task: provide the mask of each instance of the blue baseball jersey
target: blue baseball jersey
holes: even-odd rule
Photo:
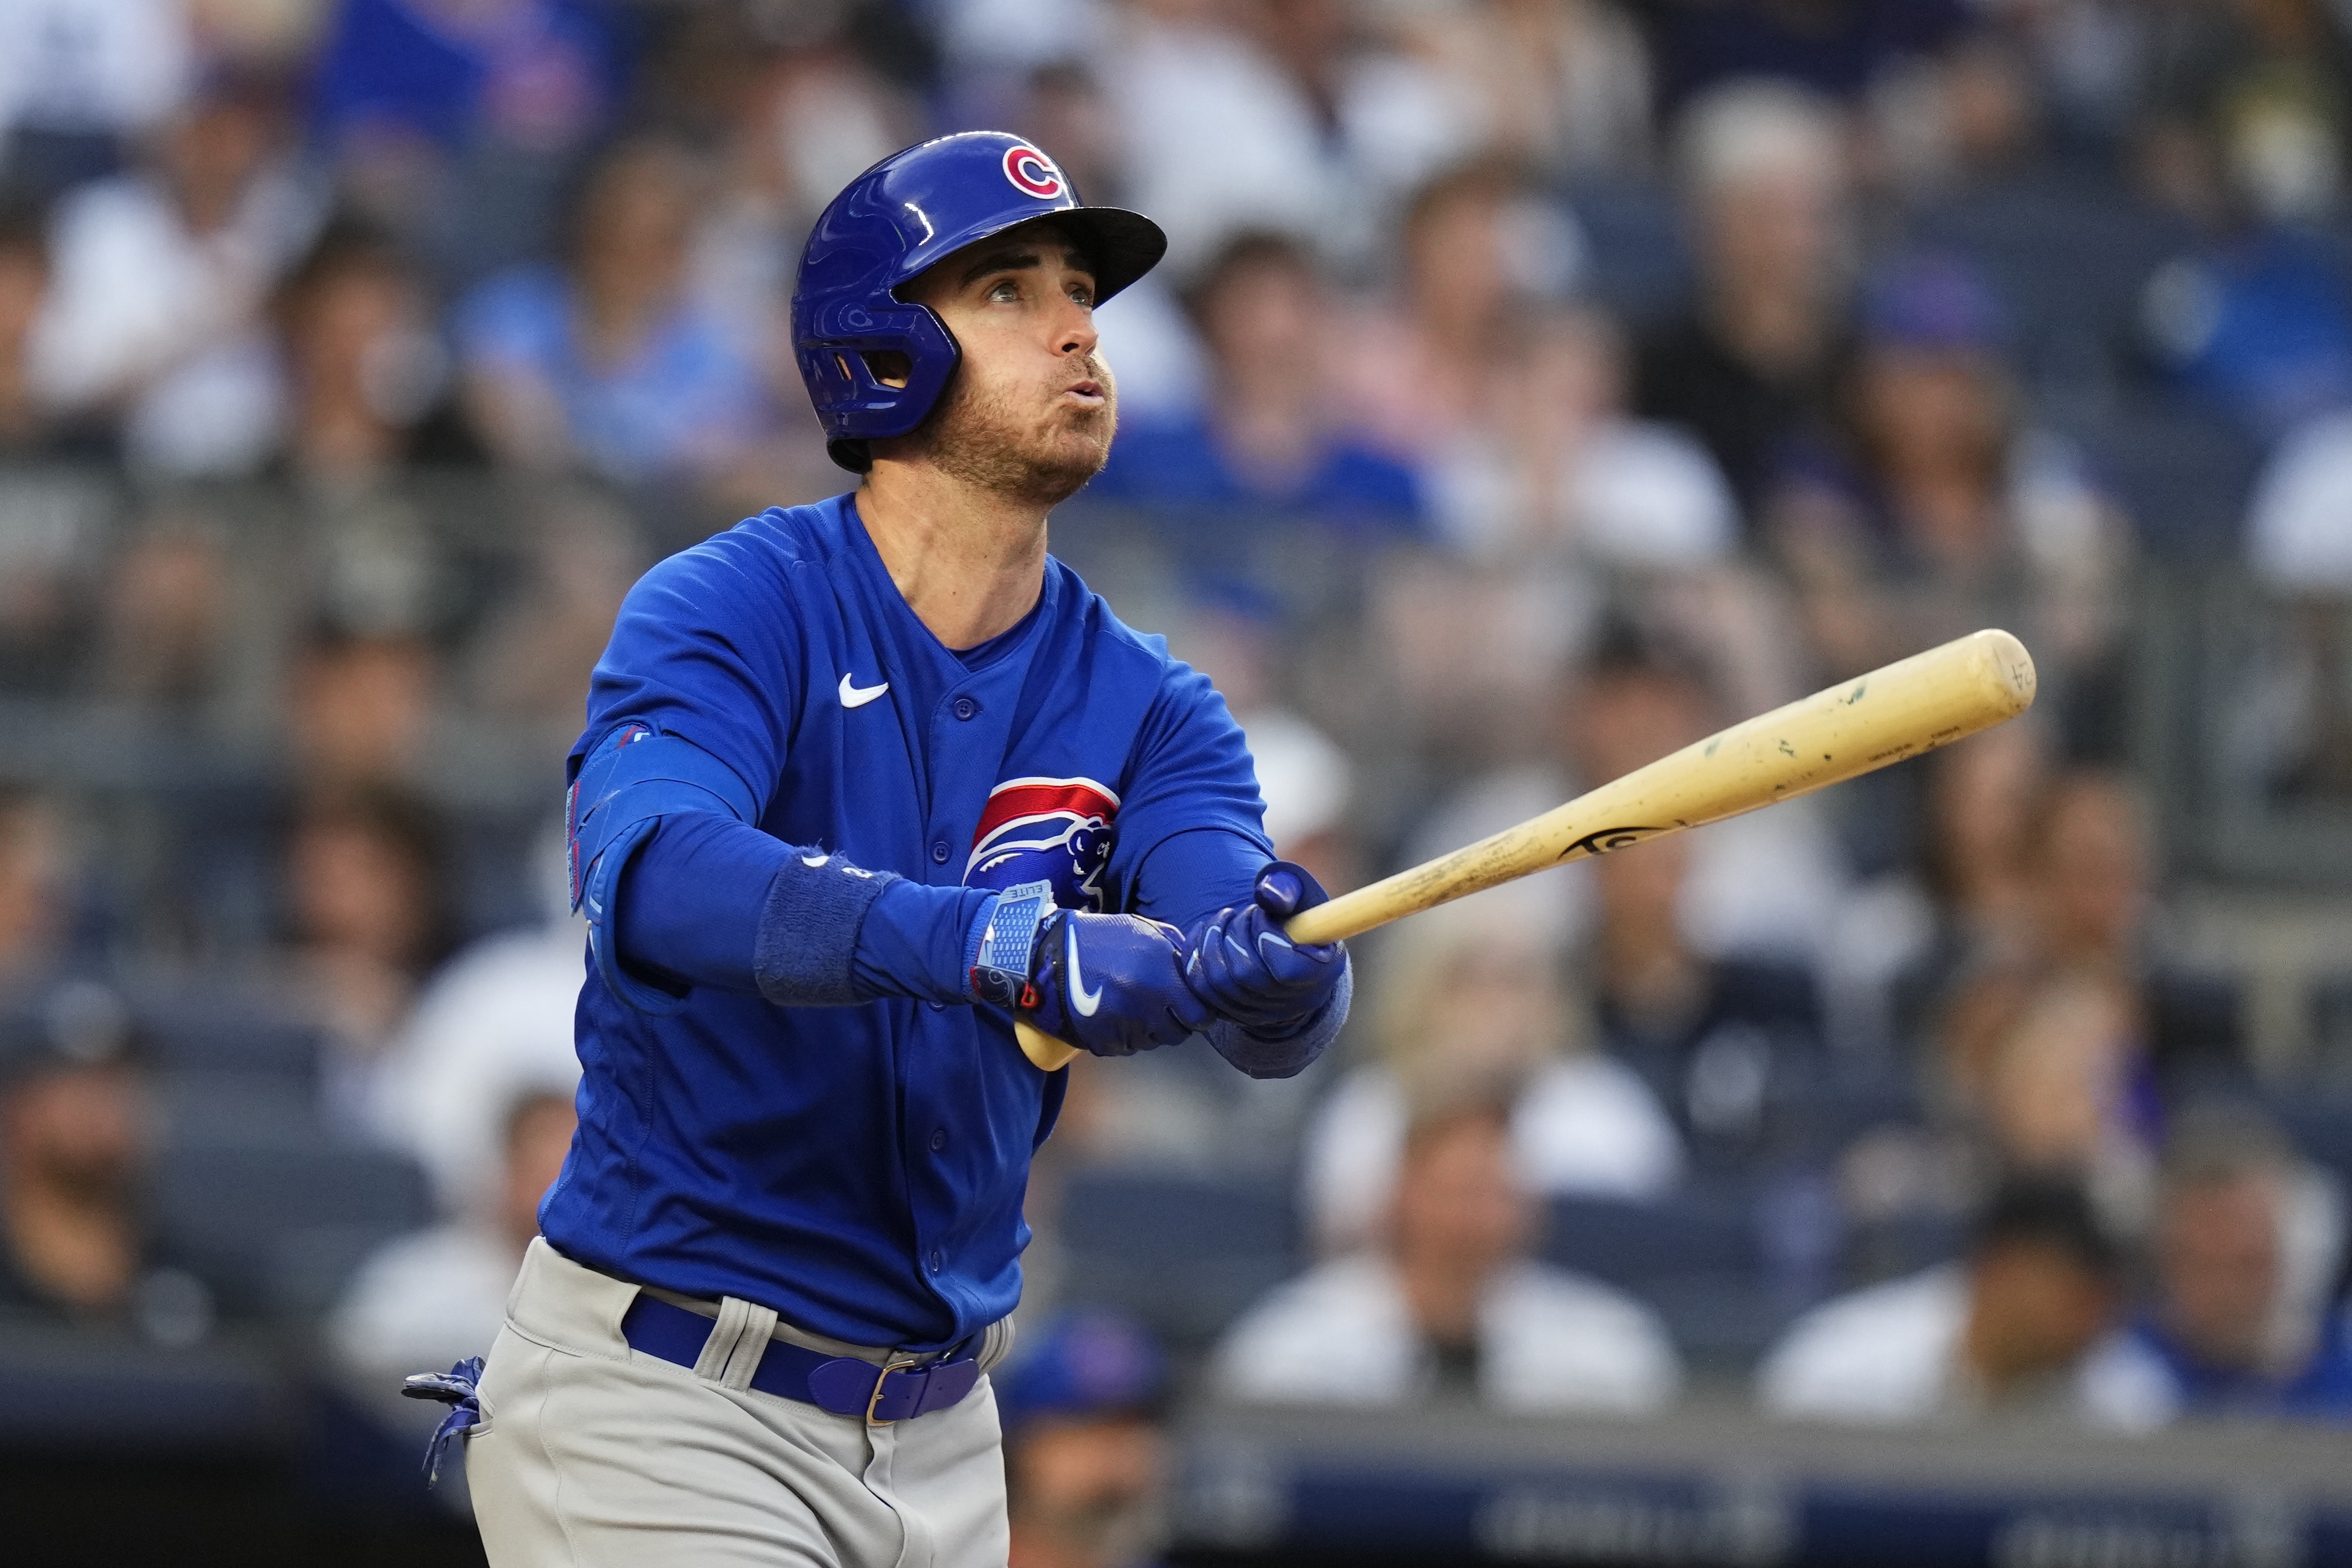
[[[1048,558],[1039,605],[1013,631],[961,655],[940,643],[898,591],[847,495],[817,506],[771,510],[656,566],[629,594],[593,678],[580,756],[626,723],[684,737],[724,762],[750,788],[757,827],[775,839],[934,886],[1003,887],[1046,879],[1065,907],[1195,916],[1153,900],[1152,855],[1182,835],[1237,836],[1251,864],[1269,858],[1254,768],[1239,729],[1208,680],[1169,655],[1163,640],[1132,632],[1066,567]],[[580,1130],[541,1215],[544,1235],[570,1258],[630,1280],[707,1298],[732,1295],[767,1304],[795,1325],[859,1343],[938,1349],[962,1340],[1016,1305],[1027,1166],[1056,1117],[1066,1080],[1028,1063],[1002,1009],[890,997],[853,1006],[780,1008],[753,991],[695,986],[671,1012],[642,1012],[615,996],[592,963],[577,1008]],[[1248,897],[1247,870],[1224,902]]]

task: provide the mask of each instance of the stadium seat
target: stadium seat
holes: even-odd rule
[[[2100,417],[2056,422],[2083,446],[2096,478],[2130,515],[2142,543],[2153,555],[2186,561],[2213,560],[2234,554],[2241,518],[2263,455],[2253,439],[2219,414],[2174,399],[2144,399]]]
[[[318,1030],[248,1001],[212,992],[177,989],[133,994],[133,1009],[160,1068],[259,1072],[308,1080],[316,1076],[320,1043]]]
[[[243,1070],[193,1070],[167,1068],[152,1075],[163,1140],[173,1145],[205,1145],[247,1143],[298,1144],[319,1136],[320,1120],[315,1086],[306,1081],[268,1071]]]
[[[1302,1267],[1287,1182],[1225,1183],[1178,1176],[1096,1168],[1071,1172],[1063,1196],[1060,1226],[1066,1297],[1075,1302],[1113,1307],[1130,1312],[1180,1350],[1202,1349],[1252,1301]]]
[[[369,1247],[433,1222],[434,1211],[425,1175],[413,1160],[389,1151],[348,1147],[319,1140],[256,1140],[167,1144],[152,1174],[149,1207],[159,1241],[167,1254],[198,1272],[220,1292],[222,1308],[230,1312],[293,1314],[313,1308],[340,1283],[341,1274],[322,1283],[321,1275],[354,1266]]]
[[[2339,1093],[2319,1098],[2307,1093],[2284,1093],[2272,1096],[2267,1108],[2305,1156],[2332,1172],[2348,1188],[2352,1188],[2352,1102]]]
[[[1566,1197],[1551,1203],[1544,1254],[1549,1262],[1609,1282],[1643,1300],[1660,1313],[1680,1348],[1695,1365],[1717,1370],[1743,1368],[1758,1357],[1795,1312],[1807,1303],[1776,1283],[1754,1201],[1746,1195],[1730,1191],[1681,1196],[1654,1203],[1596,1197]]]
[[[2091,187],[2057,178],[2007,185],[1935,204],[1916,214],[1909,238],[1913,246],[1958,253],[1981,268],[2000,292],[2011,315],[2010,337],[2031,384],[2054,392],[2112,381],[2136,355],[2138,302],[2146,282],[2165,262],[2192,247],[2197,236],[2183,221],[2119,196],[2109,183]]]

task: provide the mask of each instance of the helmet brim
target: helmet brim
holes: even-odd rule
[[[1073,235],[1094,268],[1096,304],[1108,301],[1151,270],[1165,256],[1168,238],[1158,224],[1140,213],[1112,207],[1077,206],[1027,214],[969,238],[953,251],[931,257],[893,285],[894,295],[913,278],[971,249],[1022,226],[1048,223],[1061,225]]]
[[[1107,301],[1146,275],[1163,258],[1169,246],[1166,235],[1156,222],[1139,213],[1118,208],[1082,206],[1054,214],[1053,219],[1073,228],[1095,267],[1096,302]]]

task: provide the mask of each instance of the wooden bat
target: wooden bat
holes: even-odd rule
[[[1284,925],[1286,935],[1304,945],[1339,940],[1538,871],[1621,849],[1643,840],[1710,823],[1849,779],[1983,730],[2023,713],[2033,702],[2037,678],[2030,653],[2006,631],[1984,629],[1731,727],[1517,825],[1300,913]],[[1048,1072],[1066,1065],[1078,1050],[1016,1019],[1020,1047],[1032,1062]]]

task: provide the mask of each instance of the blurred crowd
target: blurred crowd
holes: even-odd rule
[[[0,1313],[174,1345],[289,1322],[364,1419],[403,1430],[388,1377],[481,1350],[567,1133],[582,931],[563,907],[559,765],[619,595],[651,560],[761,507],[837,493],[782,328],[801,235],[849,175],[919,136],[984,124],[1032,136],[1090,199],[1149,211],[1171,235],[1170,262],[1101,313],[1123,419],[1108,470],[1056,518],[1058,549],[1217,682],[1252,738],[1277,847],[1343,887],[1499,828],[1767,706],[1983,624],[2016,630],[2042,671],[2035,717],[1843,790],[1489,894],[1364,943],[1360,1016],[1330,1062],[1290,1086],[1251,1086],[1191,1056],[1083,1064],[1033,1191],[1032,1362],[1005,1377],[1023,1564],[1106,1563],[1150,1540],[1157,1418],[1176,1387],[1249,1400],[1641,1412],[1729,1386],[1790,1416],[1889,1422],[2020,1409],[2136,1431],[2196,1414],[2352,1419],[2343,1201],[2352,1117],[2248,1042],[2243,980],[2182,940],[2168,861],[2182,812],[2147,772],[2148,576],[2261,597],[2215,765],[2252,810],[2341,809],[2352,783],[2352,12],[2315,0],[0,0]],[[1281,1209],[1277,1275],[1206,1315],[1153,1316],[1161,1281],[1076,1218],[1094,1174],[1109,1167]]]

